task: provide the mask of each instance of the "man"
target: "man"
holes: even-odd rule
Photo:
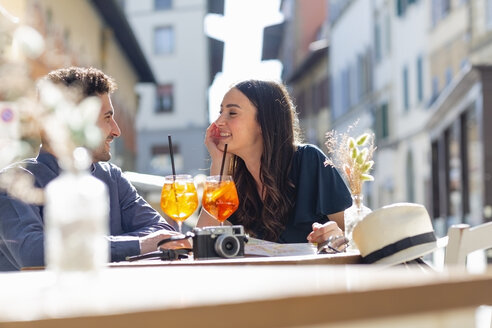
[[[126,257],[157,250],[157,241],[178,234],[137,192],[130,182],[122,174],[121,169],[107,161],[111,159],[110,145],[114,138],[120,137],[121,132],[114,118],[114,109],[112,105],[110,95],[116,88],[113,79],[97,69],[73,67],[54,71],[48,74],[46,78],[55,84],[63,85],[71,89],[81,89],[83,97],[96,96],[100,98],[102,104],[97,123],[104,139],[100,147],[93,151],[93,162],[90,170],[92,175],[101,180],[108,186],[110,202],[110,234],[109,238],[111,253],[111,261],[121,261]],[[25,203],[4,193],[0,193],[0,271],[11,271],[31,266],[44,266],[44,225],[43,206]],[[38,157],[23,161],[26,171],[34,177],[36,187],[43,188],[60,173],[60,168],[48,142],[42,138],[42,145]]]

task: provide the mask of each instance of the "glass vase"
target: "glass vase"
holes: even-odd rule
[[[109,258],[109,246],[106,237],[109,230],[109,199],[107,187],[103,182],[92,176],[84,165],[76,165],[70,170],[62,170],[61,174],[47,185],[45,192],[46,201],[45,206],[45,260],[47,269],[58,273],[72,271],[96,272],[107,265]]]
[[[352,235],[354,227],[368,214],[372,212],[370,208],[366,207],[363,203],[363,194],[357,194],[352,196],[352,206],[345,210],[344,214],[345,230],[345,236],[349,241],[348,245],[347,250],[358,250],[353,240],[353,235]]]

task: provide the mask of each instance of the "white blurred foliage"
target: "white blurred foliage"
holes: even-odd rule
[[[88,97],[84,99],[78,104],[73,101],[70,93],[68,92],[73,90],[66,90],[48,81],[44,80],[38,84],[40,102],[46,112],[42,121],[42,129],[53,151],[56,155],[60,165],[65,169],[74,169],[76,164],[74,156],[74,152],[77,147],[85,147],[93,149],[99,146],[102,138],[101,130],[96,125],[101,106],[101,100],[97,97]]]
[[[74,152],[77,147],[97,148],[102,139],[101,131],[96,124],[101,106],[99,97],[90,97],[80,101],[80,90],[71,90],[42,79],[37,85],[30,76],[29,67],[29,60],[44,61],[45,42],[41,34],[33,28],[23,24],[0,5],[0,166],[0,170],[21,159],[35,155],[41,136],[47,139],[62,168],[70,170],[77,170]],[[42,191],[36,189],[25,170],[19,165],[19,169],[9,170],[0,175],[0,188],[25,201],[35,203],[43,202]]]
[[[32,59],[38,58],[44,51],[45,47],[45,43],[43,38],[39,32],[33,28],[25,25],[21,25],[15,29],[13,36],[13,45],[14,51],[20,51],[20,53],[29,58]]]

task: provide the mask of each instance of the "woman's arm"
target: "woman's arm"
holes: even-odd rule
[[[328,215],[329,220],[337,223],[338,226],[343,232],[345,227],[344,220],[344,211],[341,211],[336,213]]]

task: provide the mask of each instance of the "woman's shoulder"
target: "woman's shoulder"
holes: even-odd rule
[[[315,145],[311,144],[301,144],[297,146],[297,149],[295,154],[301,158],[301,160],[306,158],[307,159],[314,159],[319,158],[323,159],[323,162],[327,158],[326,156],[320,148]]]

